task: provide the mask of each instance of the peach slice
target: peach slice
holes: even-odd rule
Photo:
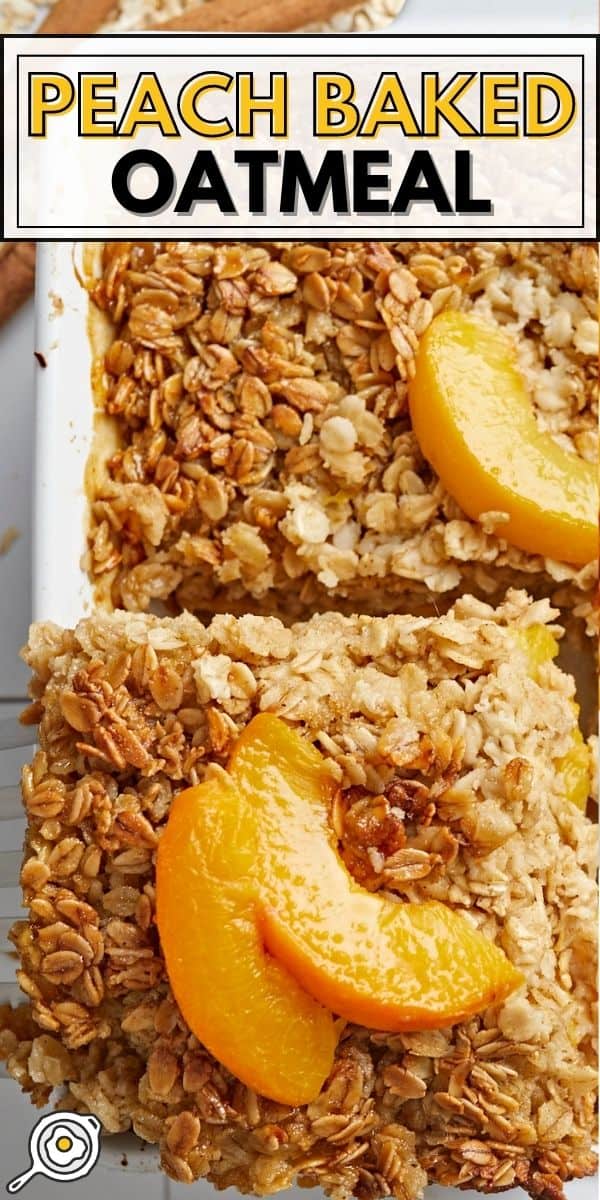
[[[594,466],[560,447],[549,433],[540,432],[512,347],[503,332],[457,312],[447,311],[435,317],[421,340],[416,359],[416,369],[409,393],[411,419],[421,449],[451,495],[474,520],[487,511],[507,512],[509,520],[498,527],[499,536],[527,551],[576,564],[584,564],[596,558],[598,546],[598,489]]]
[[[337,1039],[333,1016],[298,984],[285,968],[266,953],[258,927],[257,892],[254,876],[260,858],[257,822],[259,815],[225,775],[180,793],[173,802],[157,855],[157,922],[171,986],[187,1024],[209,1051],[246,1085],[276,1101],[292,1105],[308,1103],[318,1095],[332,1065]]]
[[[323,772],[323,758],[315,748],[281,720],[267,713],[255,717],[239,738],[229,766],[250,802],[256,806],[260,787],[260,822],[264,856],[257,875],[260,898],[259,919],[266,947],[321,1002],[346,1019],[375,1029],[395,1032],[433,1028],[455,1022],[505,998],[523,979],[500,950],[463,916],[439,902],[399,903],[366,891],[352,879],[337,851],[322,800],[314,784]]]
[[[401,904],[364,891],[350,876],[340,858],[326,817],[334,789],[327,763],[314,746],[276,716],[262,713],[251,721],[234,747],[229,772],[176,796],[157,855],[157,920],[169,977],[183,1015],[199,1039],[243,1081],[269,1097],[297,1105],[315,1097],[331,1066],[335,1043],[334,1022],[324,1008],[371,1028],[392,1031],[421,1029],[450,1024],[502,1000],[523,981],[503,953],[460,914],[438,902]]]
[[[589,795],[592,790],[592,773],[593,763],[588,746],[579,727],[572,734],[572,745],[563,757],[559,758],[557,766],[562,776],[566,798],[579,809],[583,812],[587,810]]]
[[[557,760],[557,768],[562,778],[566,798],[582,811],[586,811],[588,801],[592,788],[592,776],[593,764],[590,750],[578,726],[573,730],[571,747],[563,757]],[[517,643],[525,651],[529,670],[535,680],[542,666],[556,657],[559,652],[558,642],[545,625],[534,624],[526,628],[517,630]],[[573,701],[573,708],[577,718],[579,715],[579,706]]]
[[[564,785],[566,798],[578,808],[585,813],[591,791],[592,765],[591,753],[579,728],[573,731],[572,746],[557,763]]]

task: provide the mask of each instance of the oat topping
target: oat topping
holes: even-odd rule
[[[592,625],[594,563],[580,569],[524,553],[503,541],[504,512],[468,519],[422,457],[408,415],[407,395],[420,338],[438,312],[455,307],[502,326],[512,335],[538,423],[567,449],[593,463],[597,453],[597,250],[575,243],[107,243],[90,299],[111,321],[112,339],[97,373],[99,406],[114,435],[110,451],[96,449],[86,564],[102,607],[71,632],[48,623],[33,626],[25,657],[34,674],[27,720],[40,723],[41,748],[22,776],[28,825],[21,879],[28,916],[12,929],[27,1006],[0,1009],[0,1058],[38,1106],[52,1098],[98,1115],[108,1133],[129,1130],[159,1147],[162,1167],[171,1178],[266,1195],[293,1183],[321,1187],[335,1200],[417,1199],[427,1181],[494,1191],[519,1184],[538,1200],[561,1200],[563,1182],[595,1170],[595,829],[570,799],[561,772],[577,728],[573,680],[548,659],[532,674],[518,629],[553,623],[562,604]],[[328,815],[343,861],[360,885],[401,903],[434,898],[458,910],[500,946],[527,981],[504,1003],[452,1028],[394,1035],[342,1023],[334,1067],[316,1102],[296,1109],[267,1100],[244,1086],[191,1034],[171,992],[155,923],[155,855],[175,794],[224,768],[237,735],[260,710],[277,713],[319,746],[339,784]],[[494,609],[485,599],[523,581]]]
[[[57,1087],[70,1107],[95,1112],[110,1133],[131,1128],[146,1141],[159,1143],[163,1170],[181,1182],[206,1176],[217,1185],[266,1194],[293,1183],[321,1186],[336,1199],[416,1198],[427,1180],[494,1190],[519,1184],[542,1199],[561,1197],[564,1180],[593,1172],[595,1061],[595,833],[593,824],[565,797],[557,764],[569,747],[575,724],[572,679],[548,660],[534,680],[514,629],[554,620],[550,604],[513,591],[498,610],[466,595],[444,616],[347,617],[328,612],[289,629],[272,617],[217,615],[206,628],[188,613],[169,620],[135,613],[96,614],[69,632],[47,623],[33,626],[26,658],[34,673],[30,719],[40,719],[41,747],[22,779],[29,827],[21,879],[29,915],[12,931],[29,1008],[0,1011],[0,1052],[12,1075],[40,1106]],[[154,923],[154,855],[175,793],[223,767],[232,741],[257,711],[272,711],[295,725],[329,760],[341,786],[329,817],[347,864],[361,884],[402,900],[438,899],[460,910],[500,946],[526,977],[527,986],[482,1016],[448,1029],[393,1035],[348,1025],[341,1032],[333,1071],[316,1103],[295,1110],[267,1101],[243,1086],[207,1053],[187,1028],[170,991]]]
[[[512,335],[538,420],[563,446],[593,462],[597,451],[597,251],[592,245],[572,243],[175,243],[107,244],[92,300],[113,322],[114,339],[107,353],[100,403],[118,429],[120,445],[104,465],[93,496],[87,566],[106,604],[142,612],[156,601],[198,612],[247,611],[304,616],[317,608],[386,613],[395,607],[412,608],[468,588],[484,596],[525,578],[530,589],[570,591],[582,615],[589,617],[595,564],[580,569],[527,554],[502,541],[503,512],[484,513],[478,522],[466,518],[422,457],[408,417],[407,392],[419,339],[436,313],[448,308],[467,310],[503,327]]]

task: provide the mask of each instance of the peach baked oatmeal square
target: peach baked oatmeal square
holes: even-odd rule
[[[512,590],[498,608],[464,595],[444,616],[353,616],[325,613],[288,628],[274,617],[217,615],[206,627],[187,612],[171,619],[130,612],[96,613],[69,632],[49,623],[33,625],[25,658],[33,672],[31,720],[39,721],[41,747],[22,778],[28,826],[21,878],[28,917],[12,930],[29,1010],[3,1011],[0,1050],[10,1073],[40,1106],[54,1094],[64,1106],[97,1114],[108,1134],[130,1129],[142,1140],[159,1144],[162,1168],[174,1179],[269,1194],[296,1181],[340,1198],[418,1197],[427,1181],[493,1191],[516,1185],[543,1199],[561,1196],[564,1181],[593,1172],[595,1123],[595,828],[583,811],[590,786],[590,751],[578,730],[573,679],[552,661],[561,632],[549,603]],[[488,993],[459,1020],[448,1007],[435,1028],[383,1028],[319,1011],[306,1026],[306,1060],[321,1013],[334,1040],[319,1089],[299,1104],[274,1099],[247,1083],[245,1036],[261,1003],[239,988],[245,951],[230,957],[231,988],[222,990],[219,936],[188,986],[189,967],[176,949],[196,910],[194,887],[176,912],[162,880],[174,817],[201,796],[236,805],[240,787],[257,857],[221,838],[222,887],[214,889],[219,832],[206,842],[189,840],[210,921],[245,872],[273,875],[273,788],[247,790],[237,748],[264,721],[275,722],[328,780],[330,803],[319,816],[329,861],[345,874],[350,895],[410,923],[415,909],[445,915],[469,947],[485,945],[511,979],[510,988]],[[291,1004],[298,984],[270,957],[267,933],[257,972],[275,988],[287,977]],[[208,1048],[218,1043],[215,1011],[198,1015],[198,1000],[216,991],[227,1037],[222,1059]],[[430,971],[431,1002],[439,1005],[469,971],[468,955],[440,988]],[[236,1045],[241,1073],[225,1064]]]
[[[92,308],[110,321],[110,344],[95,368],[98,409],[111,433],[109,450],[100,439],[94,458],[87,567],[100,599],[107,606],[145,612],[154,601],[199,613],[256,611],[291,618],[326,609],[351,612],[430,611],[463,591],[498,596],[515,583],[590,617],[597,556],[595,543],[573,560],[571,539],[544,548],[539,538],[514,541],[503,498],[480,499],[468,460],[442,478],[415,427],[409,397],[425,342],[443,314],[457,314],[507,336],[539,431],[590,469],[597,460],[598,296],[597,249],[585,243],[258,242],[105,244],[99,274],[90,284]],[[470,382],[470,413],[475,424],[482,405],[481,391]],[[527,474],[527,463],[515,467],[520,478]]]

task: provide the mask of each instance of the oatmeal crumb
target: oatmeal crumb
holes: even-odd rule
[[[158,1143],[164,1171],[178,1181],[208,1178],[217,1186],[268,1195],[297,1181],[341,1200],[418,1199],[427,1181],[491,1191],[518,1184],[540,1200],[561,1199],[564,1181],[593,1172],[595,1061],[596,830],[567,798],[560,765],[576,730],[572,679],[553,664],[538,683],[516,630],[540,622],[559,634],[551,604],[512,590],[499,608],[464,595],[446,615],[370,617],[325,613],[289,628],[273,617],[218,615],[205,627],[188,612],[166,620],[133,612],[97,613],[68,632],[50,623],[33,625],[25,658],[33,672],[31,717],[40,721],[41,748],[22,774],[28,825],[21,880],[27,917],[12,928],[27,1005],[0,1008],[0,1052],[10,1074],[42,1106],[61,1088],[68,1103],[97,1115],[108,1133],[132,1129],[143,1143]],[[224,770],[234,740],[258,710],[276,713],[317,744],[338,785],[329,820],[346,865],[361,885],[405,901],[437,900],[457,908],[502,948],[525,977],[524,986],[503,1004],[446,1029],[386,1033],[342,1024],[332,1073],[313,1104],[293,1110],[266,1100],[241,1084],[191,1035],[171,993],[156,933],[154,855],[176,793]],[[292,286],[287,274],[268,275],[268,288]]]
[[[529,554],[502,540],[507,513],[487,511],[476,521],[465,517],[422,456],[410,423],[408,390],[421,337],[436,314],[455,307],[502,328],[512,340],[538,424],[588,461],[597,459],[597,249],[590,244],[550,242],[341,242],[213,243],[209,242],[106,243],[100,277],[91,287],[92,302],[111,320],[115,335],[101,368],[107,384],[99,402],[115,427],[120,447],[96,475],[89,534],[88,567],[103,604],[142,612],[157,602],[199,613],[257,611],[295,619],[323,609],[380,613],[447,607],[459,591],[500,595],[513,584],[551,595],[560,588],[561,604],[576,605],[592,625],[595,563],[579,568]]]

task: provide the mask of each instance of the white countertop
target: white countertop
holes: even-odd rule
[[[574,34],[597,34],[599,25],[597,0],[526,0],[506,0],[484,3],[480,0],[406,0],[404,8],[398,19],[391,27],[395,32],[409,34],[475,34],[483,36],[496,33],[507,35]]]

